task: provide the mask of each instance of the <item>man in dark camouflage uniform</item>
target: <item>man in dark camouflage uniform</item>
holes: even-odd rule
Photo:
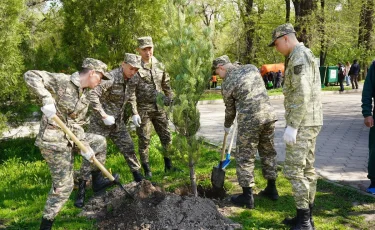
[[[270,46],[275,46],[276,50],[286,57],[284,86],[283,88],[286,126],[283,138],[286,143],[286,157],[284,167],[284,173],[287,179],[291,182],[298,215],[293,219],[285,218],[284,224],[293,225],[292,229],[314,229],[314,224],[312,218],[312,212],[316,191],[317,175],[314,168],[315,156],[315,145],[317,137],[323,124],[323,118],[321,98],[321,86],[319,69],[312,51],[297,40],[293,26],[289,23],[278,26],[273,32]]]
[[[35,145],[39,147],[44,158],[49,167],[52,178],[52,185],[44,209],[42,221],[40,229],[51,229],[54,220],[60,210],[68,199],[73,189],[73,162],[74,164],[73,149],[76,147],[74,143],[52,119],[55,115],[59,117],[76,136],[80,140],[88,147],[89,151],[85,153],[81,151],[82,156],[89,161],[94,154],[99,161],[104,165],[106,154],[106,142],[104,137],[93,134],[85,134],[82,125],[86,124],[87,119],[86,114],[89,105],[88,94],[88,88],[93,88],[99,84],[102,78],[109,79],[110,75],[106,73],[107,67],[104,63],[98,60],[90,58],[86,58],[83,63],[81,72],[74,72],[71,76],[59,73],[50,73],[45,71],[29,70],[23,76],[30,91],[36,95],[43,105],[41,109],[44,114],[41,121],[39,133],[36,139]],[[91,169],[93,180],[93,188],[96,193],[114,184],[106,178],[104,178],[97,167],[92,164]]]
[[[131,171],[136,182],[139,182],[143,179],[141,173],[139,172],[140,164],[136,156],[133,142],[127,130],[123,120],[124,110],[126,104],[125,97],[125,91],[129,80],[141,67],[141,59],[138,55],[126,53],[124,60],[120,67],[110,71],[111,79],[103,81],[93,90],[90,91],[90,99],[93,111],[90,121],[90,125],[87,131],[89,133],[93,133],[102,136],[103,138],[108,137],[113,140],[113,141],[123,155]],[[90,179],[90,175],[89,170],[90,166],[89,162],[84,161],[81,167],[79,179],[79,190],[76,197],[75,206],[80,208],[84,205],[86,181]]]
[[[143,168],[147,177],[152,177],[149,161],[150,128],[147,123],[151,122],[152,123],[160,139],[164,151],[163,151],[165,166],[165,171],[172,169],[172,163],[170,158],[166,155],[168,146],[171,142],[171,138],[167,116],[164,110],[158,107],[156,100],[157,96],[160,95],[164,98],[164,104],[168,105],[171,103],[173,95],[170,85],[170,76],[165,72],[163,64],[153,57],[153,43],[151,37],[141,37],[137,39],[138,41],[138,51],[142,58],[142,67],[134,77],[129,81],[127,95],[132,105],[133,115],[133,122],[137,128],[137,133],[139,140],[139,152]],[[135,98],[130,96],[135,94]]]
[[[226,107],[224,129],[227,134],[229,132],[237,113],[238,130],[237,145],[235,156],[237,165],[236,170],[239,183],[243,190],[243,194],[231,198],[231,202],[237,205],[244,206],[251,209],[254,208],[254,202],[252,188],[255,184],[254,177],[254,163],[257,150],[261,160],[263,176],[268,180],[268,185],[260,194],[274,200],[278,200],[278,194],[275,183],[277,176],[277,170],[276,153],[273,140],[274,136],[276,117],[274,110],[271,105],[262,79],[256,67],[252,65],[234,66],[230,61],[227,55],[216,58],[213,62],[213,68],[218,75],[224,79],[222,85],[222,93]]]

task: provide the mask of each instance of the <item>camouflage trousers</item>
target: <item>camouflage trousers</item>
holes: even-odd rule
[[[257,125],[251,124],[246,117],[238,116],[238,130],[235,156],[236,162],[236,171],[239,184],[242,187],[253,187],[255,184],[254,175],[255,161],[257,150],[261,161],[262,171],[264,178],[268,180],[277,178],[277,165],[276,158],[277,154],[274,145],[274,140],[275,122],[270,122],[265,124]]]
[[[141,118],[141,123],[140,127],[136,129],[137,134],[139,139],[139,151],[141,163],[149,163],[149,149],[151,130],[150,122],[153,124],[154,128],[160,139],[163,149],[166,150],[171,142],[171,137],[168,120],[165,111],[151,110],[153,111],[138,111]],[[163,151],[164,156],[166,157],[166,151]]]
[[[316,139],[320,131],[321,126],[313,126],[309,127],[299,127],[297,134],[296,144],[292,145],[286,144],[286,156],[284,168],[284,173],[287,179],[291,182],[292,186],[293,195],[295,200],[297,209],[309,209],[309,203],[314,203],[314,201],[316,190],[317,178],[318,178],[313,165],[315,161],[315,149]]]
[[[106,143],[105,137],[109,137],[119,149],[123,155],[131,171],[138,171],[140,168],[140,164],[135,154],[134,145],[132,140],[124,124],[123,124],[117,129],[115,125],[107,126],[93,122],[92,123],[92,119],[90,126],[87,132],[90,133],[94,133],[99,136],[101,136],[103,140],[99,143],[96,144],[100,144]],[[86,180],[89,180],[91,175],[90,170],[90,163],[87,161],[83,161],[80,171],[80,175],[78,178]]]
[[[77,150],[75,148],[73,152],[73,146],[67,146],[65,151],[59,151],[48,149],[41,149],[41,153],[47,164],[49,168],[51,174],[52,180],[52,186],[47,197],[47,200],[44,208],[43,217],[46,219],[53,220],[57,215],[65,203],[69,198],[74,186],[73,175],[74,157],[73,153]],[[94,134],[86,134],[85,138],[84,143],[90,145],[95,153],[97,160],[103,164],[105,163],[105,157],[106,145],[105,138]],[[96,166],[91,165],[90,170],[97,170]],[[88,161],[84,160],[89,163]]]

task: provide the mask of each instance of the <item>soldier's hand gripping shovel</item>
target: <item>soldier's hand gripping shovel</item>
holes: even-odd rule
[[[55,115],[52,118],[60,127],[74,142],[83,152],[88,152],[88,150],[87,148],[69,129],[61,120],[60,118]],[[116,180],[111,173],[109,173],[107,169],[96,159],[95,154],[92,158],[93,163],[97,166],[106,177],[115,184],[119,186],[124,192],[132,198],[134,197],[123,187],[123,185],[119,182],[121,181]]]
[[[225,132],[224,137],[221,155],[221,159],[219,164],[218,166],[214,166],[212,172],[211,177],[211,181],[213,188],[220,189],[222,189],[224,186],[225,174],[225,170],[223,169],[223,165],[225,158],[225,154],[226,140],[228,135],[229,134]]]
[[[228,150],[226,154],[225,159],[222,165],[223,170],[224,169],[229,165],[231,161],[230,159],[232,146],[233,146],[234,138],[236,134],[237,124],[237,120],[235,120],[234,127],[232,133],[231,142],[230,142]]]

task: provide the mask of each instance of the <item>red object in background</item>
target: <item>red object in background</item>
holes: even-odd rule
[[[260,69],[261,75],[262,76],[263,76],[267,73],[272,71],[276,73],[280,70],[281,70],[282,74],[283,75],[284,75],[284,71],[285,67],[284,68],[284,63],[277,63],[273,64],[265,64],[261,66],[261,71]]]

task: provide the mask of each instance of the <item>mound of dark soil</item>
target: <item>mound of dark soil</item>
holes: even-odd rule
[[[137,184],[133,183],[124,186],[134,197],[134,200],[125,195],[125,192],[118,187],[112,190],[93,197],[90,201],[88,201],[80,215],[92,218],[98,219],[98,225],[99,229],[124,229],[128,230],[153,229],[195,229],[216,229],[221,230],[240,229],[241,225],[235,223],[231,220],[221,215],[218,211],[213,201],[209,199],[189,196],[182,196],[162,191],[158,187],[154,187],[149,181],[145,180]]]

